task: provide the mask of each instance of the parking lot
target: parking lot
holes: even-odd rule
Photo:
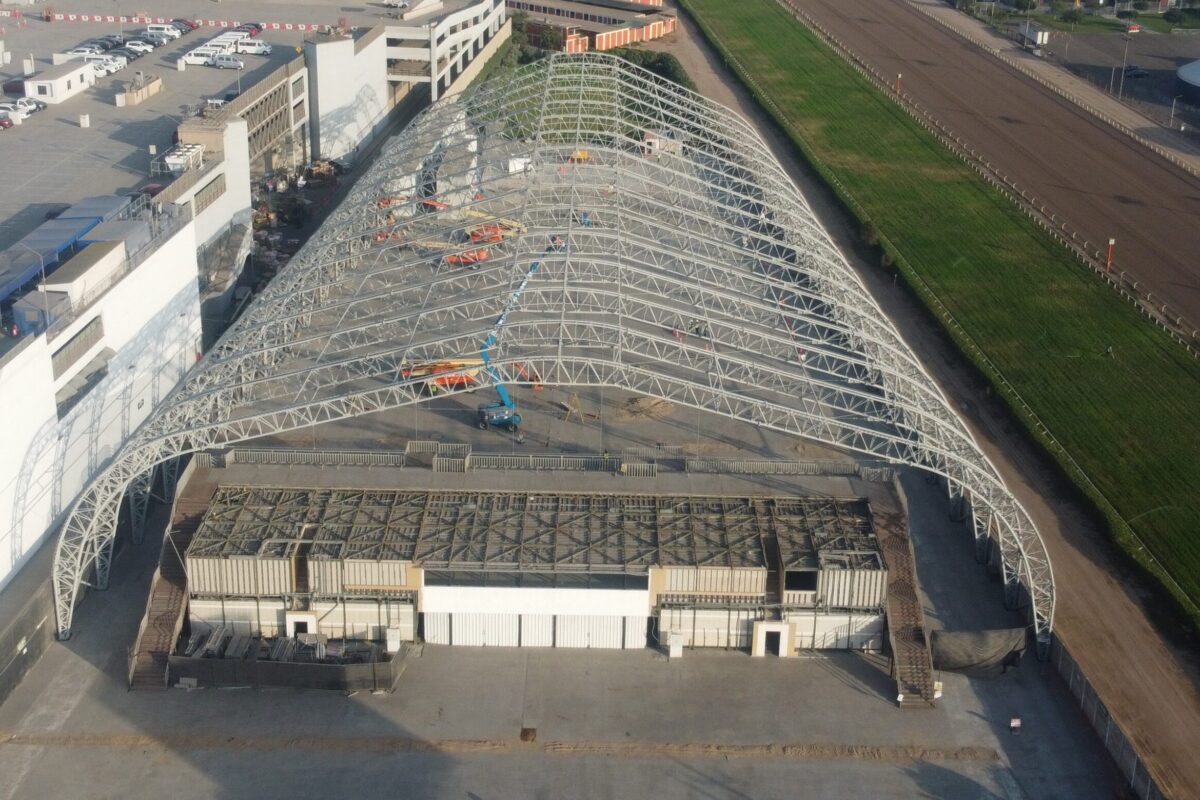
[[[149,53],[118,72],[98,79],[96,85],[83,93],[29,117],[22,123],[0,133],[4,157],[4,191],[0,192],[0,248],[6,248],[39,225],[47,213],[90,195],[124,192],[160,179],[150,178],[151,144],[160,155],[170,148],[175,130],[185,115],[208,99],[247,87],[296,56],[304,34],[294,31],[268,31],[258,37],[274,46],[270,56],[246,55],[244,71],[220,70],[194,64],[179,72],[176,61],[185,53],[217,35],[217,30],[201,28]],[[51,53],[68,51],[86,39],[117,32],[122,27],[127,35],[140,27],[90,23],[48,23],[30,20],[24,28],[8,26],[4,43],[14,56],[2,73],[4,81],[22,77],[22,60],[32,54],[39,72],[51,66]],[[162,77],[164,89],[138,106],[116,107],[114,96],[133,81],[137,72]],[[89,117],[89,128],[79,125],[82,115]]]

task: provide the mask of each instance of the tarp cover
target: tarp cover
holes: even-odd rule
[[[1025,628],[1013,628],[979,631],[933,631],[931,641],[933,665],[936,670],[960,672],[971,675],[989,675],[1002,674],[1009,667],[1016,667],[1026,647],[1027,634]]]

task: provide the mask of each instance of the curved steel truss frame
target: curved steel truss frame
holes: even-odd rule
[[[477,357],[489,333],[497,336],[488,353],[496,371],[479,371],[477,384],[538,381],[544,385],[617,387],[929,471],[946,478],[952,496],[968,506],[979,553],[997,558],[1010,608],[1027,604],[1039,642],[1048,642],[1055,607],[1052,568],[1036,528],[935,384],[859,280],[755,131],[733,112],[612,56],[558,55],[427,110],[389,144],[327,222],[79,496],[61,533],[54,568],[58,634],[69,637],[75,603],[93,568],[96,586],[105,587],[121,499],[163,463],[186,453],[420,402],[426,387],[411,367],[433,361]]]

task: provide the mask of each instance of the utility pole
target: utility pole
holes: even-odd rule
[[[1176,106],[1178,99],[1183,95],[1178,95],[1173,98],[1170,115],[1170,119],[1168,127],[1173,129],[1174,118],[1175,116]]]
[[[1124,35],[1125,45],[1121,69],[1122,67],[1121,79],[1118,92],[1118,99],[1121,99],[1123,95],[1123,87],[1127,64],[1127,57],[1129,48],[1129,44],[1132,38],[1130,35]]]

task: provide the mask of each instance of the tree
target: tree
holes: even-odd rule
[[[562,51],[564,44],[564,38],[560,29],[547,26],[542,29],[540,36],[540,45],[542,49],[550,51]]]
[[[1038,0],[1014,0],[1014,7],[1021,11],[1029,11],[1035,9],[1038,5]]]
[[[1083,20],[1083,13],[1081,9],[1075,8],[1071,8],[1061,13],[1060,18],[1063,21],[1072,24],[1077,24]]]

